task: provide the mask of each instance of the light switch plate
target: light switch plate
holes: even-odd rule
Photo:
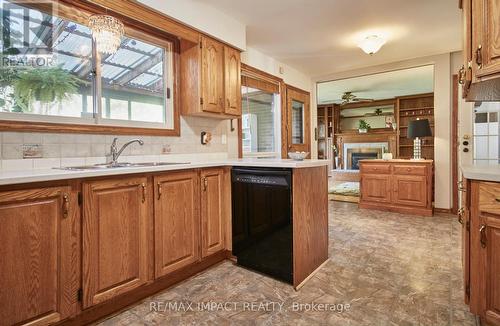
[[[41,144],[23,144],[22,148],[23,156],[24,159],[35,158],[42,158],[43,156],[43,148]]]

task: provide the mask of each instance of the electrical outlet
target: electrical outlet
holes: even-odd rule
[[[23,144],[22,148],[23,156],[24,159],[35,158],[42,158],[43,156],[43,148],[41,144]]]

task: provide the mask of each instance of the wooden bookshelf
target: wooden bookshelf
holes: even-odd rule
[[[407,134],[409,122],[418,118],[421,119],[428,119],[433,133],[434,135],[434,94],[431,93],[401,97],[397,98],[398,126],[399,133],[398,146],[398,158],[407,159],[411,158],[413,154],[413,140],[408,138],[407,139]],[[422,139],[422,156],[426,159],[434,159],[434,136],[432,137],[426,137]]]

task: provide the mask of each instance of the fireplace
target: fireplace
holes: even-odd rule
[[[352,153],[351,158],[351,164],[350,169],[355,170],[359,170],[359,161],[365,159],[375,159],[379,158],[377,153],[371,152],[367,152],[369,153]]]
[[[360,148],[351,148],[347,149],[346,162],[346,168],[349,170],[359,170],[359,161],[365,159],[377,159],[382,157],[383,149],[382,147],[376,148],[372,148],[362,147]]]

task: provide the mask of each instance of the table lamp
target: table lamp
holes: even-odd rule
[[[408,128],[408,133],[407,137],[413,139],[414,139],[414,143],[413,160],[422,160],[421,153],[421,137],[425,137],[432,136],[432,133],[428,119],[423,119],[421,120],[417,118],[417,120],[410,121]]]

